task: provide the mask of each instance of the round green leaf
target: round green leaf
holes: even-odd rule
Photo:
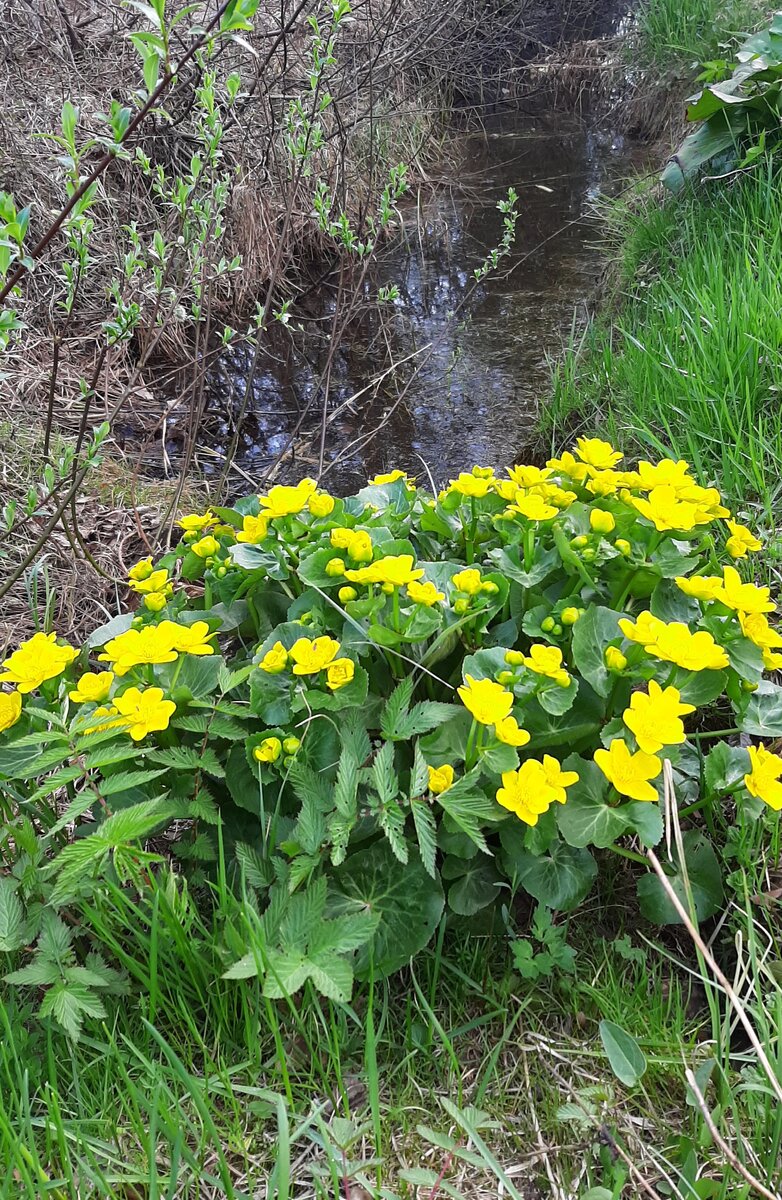
[[[444,897],[440,882],[429,877],[416,852],[411,852],[407,865],[400,865],[385,840],[351,855],[334,876],[336,893],[332,898],[333,915],[368,910],[378,916],[378,925],[372,940],[358,951],[355,967],[356,977],[367,977],[371,963],[376,975],[388,975],[401,968],[429,942],[441,918],[444,906]]]
[[[528,893],[546,906],[559,911],[569,911],[577,907],[589,890],[597,874],[597,865],[588,850],[569,846],[566,842],[556,841],[547,854],[537,856],[525,851],[518,856],[516,863],[516,878]]]
[[[723,900],[723,889],[720,865],[710,842],[696,830],[689,830],[683,836],[686,867],[698,920],[706,919],[719,911]],[[637,889],[641,912],[648,919],[660,924],[682,924],[680,916],[657,875],[649,873],[639,879]],[[666,872],[672,889],[687,911],[689,907],[685,885],[685,878],[680,864],[674,862]]]

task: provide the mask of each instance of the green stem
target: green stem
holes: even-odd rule
[[[736,726],[729,728],[711,731],[707,731],[700,733],[692,733],[688,734],[688,738],[698,741],[711,738],[729,736],[741,732]]]
[[[473,718],[471,728],[468,737],[465,755],[465,771],[468,772],[475,764],[473,757],[475,740],[478,727],[477,721]]]
[[[648,865],[648,861],[646,856],[637,852],[612,844],[606,848],[620,856],[628,859],[632,861]]]

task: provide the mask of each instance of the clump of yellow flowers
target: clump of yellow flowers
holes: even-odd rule
[[[669,774],[691,814],[731,798],[743,820],[782,810],[782,691],[770,673],[782,668],[782,640],[769,587],[751,578],[762,539],[731,514],[711,480],[697,480],[687,462],[670,458],[626,464],[620,449],[588,436],[546,463],[462,470],[435,496],[398,468],[379,473],[355,497],[333,497],[310,478],[180,519],[181,543],[158,561],[145,557],[128,572],[128,611],[79,650],[51,632],[40,632],[5,657],[0,674],[0,748],[46,733],[46,712],[74,771],[93,742],[116,741],[141,758],[137,791],[197,798],[206,787],[227,823],[232,812],[256,815],[257,840],[292,893],[325,871],[338,889],[341,871],[383,861],[462,912],[479,901],[458,882],[486,856],[482,904],[496,897],[497,871],[546,903],[572,908],[596,873],[592,853],[616,850],[630,858],[663,839],[662,789]],[[120,752],[86,776],[95,793],[123,764]]]

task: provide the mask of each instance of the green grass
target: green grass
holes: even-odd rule
[[[618,310],[598,318],[556,372],[553,400],[542,416],[546,433],[556,444],[576,427],[600,428],[629,450],[633,446],[649,454],[669,453],[689,459],[703,481],[717,481],[735,509],[770,529],[778,527],[782,489],[782,275],[778,269],[782,245],[782,176],[771,159],[733,180],[710,184],[683,198],[636,197],[614,209],[610,217],[619,265]]]
[[[630,40],[629,48],[634,64],[664,74],[681,66],[687,68],[696,63],[728,57],[737,36],[748,32],[768,11],[768,7],[757,0],[643,0],[635,12],[634,37]]]
[[[702,976],[687,937],[640,927],[633,905],[633,865],[611,859],[591,908],[572,918],[568,936],[577,950],[576,973],[531,985],[510,971],[506,935],[468,937],[444,930],[411,969],[392,979],[358,987],[350,1005],[333,1004],[308,989],[293,1003],[265,1001],[256,980],[222,980],[222,946],[242,918],[243,901],[228,890],[221,875],[195,897],[165,866],[142,895],[111,884],[78,915],[108,959],[126,971],[130,994],[107,1001],[108,1019],[88,1021],[75,1047],[51,1021],[37,1019],[35,992],[0,985],[0,1195],[14,1200],[163,1197],[320,1197],[380,1200],[391,1195],[429,1197],[436,1178],[468,1197],[495,1194],[499,1183],[517,1200],[540,1194],[584,1196],[589,1187],[606,1187],[610,1196],[637,1194],[628,1163],[655,1187],[667,1174],[681,1197],[700,1195],[683,1182],[695,1161],[720,1200],[738,1197],[736,1173],[709,1139],[700,1111],[687,1102],[683,1067],[713,1060],[707,1094],[721,1136],[759,1178],[772,1178],[782,1149],[782,1115],[723,999]],[[772,863],[779,858],[779,824],[745,817],[720,831],[730,857],[732,907],[714,945],[731,977],[737,967],[741,993],[779,1074],[782,992],[770,967],[782,957],[778,922],[752,898],[767,889],[761,849]],[[649,1063],[641,1083],[629,1089],[613,1078],[597,1031],[601,1019],[613,1020],[636,1038]]]

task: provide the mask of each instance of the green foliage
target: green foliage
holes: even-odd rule
[[[687,111],[687,121],[699,123],[697,130],[689,135],[677,149],[662,174],[662,181],[671,191],[677,191],[703,166],[719,156],[727,157],[730,167],[747,168],[763,157],[765,151],[776,147],[782,109],[782,12],[777,12],[766,28],[748,38],[736,53],[737,62],[730,77],[720,82],[709,83],[690,101]]]
[[[569,974],[574,973],[576,952],[566,941],[566,926],[554,924],[550,910],[543,905],[538,905],[535,912],[529,938],[518,938],[512,942],[512,949],[514,966],[524,980],[532,982],[553,976],[558,972]]]
[[[335,500],[308,480],[242,501],[235,509],[184,516],[182,541],[157,566],[148,559],[131,569],[129,584],[144,600],[135,618],[98,631],[80,652],[41,635],[7,658],[4,678],[19,690],[3,693],[0,778],[45,830],[27,883],[5,882],[0,893],[0,946],[20,956],[42,920],[96,895],[103,881],[143,889],[159,857],[143,844],[177,821],[172,850],[195,881],[209,881],[223,846],[233,887],[245,886],[253,902],[229,938],[220,971],[227,980],[257,978],[270,1001],[312,986],[334,1001],[348,1001],[355,979],[394,973],[427,946],[446,909],[453,920],[475,917],[522,889],[539,902],[531,942],[516,942],[516,964],[526,978],[572,969],[572,956],[548,910],[576,909],[597,878],[601,851],[637,861],[664,836],[660,807],[664,759],[682,803],[708,814],[727,795],[752,814],[778,802],[780,759],[763,749],[708,744],[708,709],[715,701],[752,735],[777,735],[782,692],[762,671],[776,665],[767,593],[719,566],[723,509],[717,491],[696,486],[685,465],[667,460],[622,471],[619,452],[597,439],[581,439],[575,451],[543,468],[513,467],[504,480],[478,467],[432,498],[397,472],[378,477],[356,496]],[[719,863],[703,830],[685,832],[683,861],[664,862],[674,888],[702,919],[717,911],[722,899]],[[71,976],[57,979],[45,1009],[77,1034],[80,1013],[95,1016],[100,1001],[76,990]],[[639,884],[642,912],[653,921],[677,919],[655,875]],[[756,544],[750,532],[730,524],[729,554],[746,555]]]

